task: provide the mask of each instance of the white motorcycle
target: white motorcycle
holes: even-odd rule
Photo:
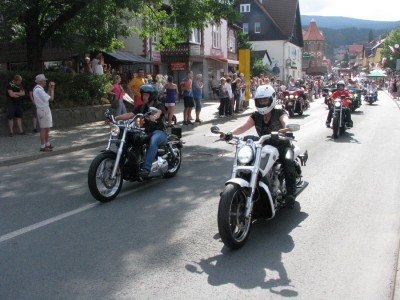
[[[218,210],[218,228],[221,239],[226,246],[232,249],[238,249],[244,245],[248,239],[253,221],[257,219],[273,219],[278,211],[286,206],[285,200],[286,192],[285,176],[282,164],[279,158],[279,150],[271,144],[281,141],[289,141],[294,153],[293,159],[295,163],[296,173],[296,196],[302,192],[307,186],[308,182],[302,180],[301,166],[305,166],[308,158],[308,151],[301,155],[299,147],[294,144],[293,131],[299,130],[300,126],[296,124],[289,124],[288,128],[259,137],[251,136],[244,137],[232,136],[232,141],[236,142],[236,152],[233,164],[232,177],[225,184],[225,188],[221,194]],[[211,132],[222,136],[226,135],[217,126],[212,126]]]

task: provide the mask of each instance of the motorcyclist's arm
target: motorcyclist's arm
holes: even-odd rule
[[[282,128],[287,128],[287,126],[289,122],[289,118],[287,114],[286,113],[282,115],[281,116],[279,119],[282,126]]]
[[[250,116],[245,123],[235,128],[231,131],[229,132],[232,133],[234,135],[238,135],[243,133],[250,129],[250,128],[254,127],[255,123],[253,119]]]

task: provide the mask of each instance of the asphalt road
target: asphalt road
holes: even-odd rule
[[[294,133],[301,149],[309,151],[310,158],[302,173],[311,184],[298,198],[299,202],[293,210],[283,210],[273,221],[256,221],[247,244],[238,251],[231,251],[223,246],[218,236],[216,218],[219,194],[230,174],[234,147],[223,142],[213,143],[216,138],[209,133],[210,125],[198,126],[185,133],[184,160],[180,171],[175,178],[144,183],[125,183],[121,194],[114,202],[99,205],[89,194],[86,179],[89,164],[101,148],[63,154],[8,167],[1,167],[0,196],[0,299],[241,299],[245,297],[252,299],[392,299],[400,234],[400,167],[398,156],[400,141],[400,108],[382,92],[379,103],[371,106],[364,104],[353,116],[355,127],[335,141],[330,136],[332,131],[324,127],[327,111],[321,101],[316,101],[303,117],[293,117],[293,122],[301,124],[301,131]],[[243,122],[244,118],[216,120],[221,129],[228,130]]]

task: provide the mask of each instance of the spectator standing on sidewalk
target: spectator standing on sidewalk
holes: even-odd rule
[[[227,111],[226,115],[228,116],[232,116],[233,112],[233,106],[234,96],[232,90],[232,81],[231,77],[228,77],[226,81],[226,87],[229,99],[228,103],[227,104]]]
[[[193,85],[192,87],[193,79],[193,70],[192,72],[191,70],[187,72],[187,78],[183,81],[181,85],[182,85],[184,104],[183,119],[183,125],[193,125],[194,123],[190,121],[191,113],[193,106],[194,108],[193,89]]]
[[[98,53],[94,59],[92,61],[92,70],[94,75],[103,75],[104,73],[103,67],[104,63],[104,59],[102,53]]]
[[[54,91],[55,83],[51,81],[48,88],[47,92],[43,89],[46,85],[47,79],[44,74],[38,74],[35,79],[36,85],[33,90],[33,96],[37,109],[37,114],[40,127],[40,141],[41,145],[40,147],[40,151],[45,152],[50,152],[54,147],[49,141],[50,128],[54,127],[53,126],[52,116],[49,104],[49,100],[54,100]]]
[[[219,117],[227,116],[228,114],[229,97],[226,85],[226,81],[225,77],[221,77],[220,81],[219,92],[220,103],[219,110]]]
[[[7,86],[7,106],[8,116],[7,114],[8,121],[9,133],[9,137],[14,137],[13,127],[14,129],[14,117],[16,120],[17,125],[20,134],[25,134],[22,126],[23,106],[22,108],[23,102],[23,98],[25,95],[25,91],[22,85],[22,77],[19,75],[15,75],[12,80]]]
[[[163,91],[166,95],[165,105],[167,108],[167,127],[173,127],[172,122],[175,108],[177,95],[179,95],[179,91],[177,86],[173,81],[173,77],[169,75],[167,81],[169,82],[164,86]]]
[[[234,111],[235,113],[239,113],[240,106],[241,100],[241,80],[238,76],[232,83],[232,89],[234,100],[233,102],[235,110]]]
[[[145,79],[144,78],[144,70],[142,69],[138,69],[137,71],[137,75],[132,78],[128,84],[128,90],[133,97],[134,99],[134,108],[138,108],[139,106],[143,104],[143,103],[140,91],[140,87],[146,83]]]
[[[113,84],[107,91],[107,93],[114,95],[114,100],[113,104],[117,104],[111,106],[116,108],[116,116],[127,113],[127,110],[124,104],[124,102],[123,98],[125,94],[125,92],[122,87],[121,82],[121,76],[117,75],[115,75],[113,80]]]
[[[204,85],[203,84],[203,78],[202,74],[197,74],[193,86],[193,95],[195,103],[195,109],[196,117],[195,122],[201,124],[202,122],[200,118],[200,114],[202,106],[203,90]]]
[[[210,84],[211,94],[213,101],[217,95],[218,97],[217,91],[218,87],[218,83],[213,74],[211,77]]]

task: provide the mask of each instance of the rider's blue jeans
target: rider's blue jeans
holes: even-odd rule
[[[158,146],[166,140],[167,136],[166,132],[161,130],[155,130],[155,131],[147,133],[150,137],[150,141],[143,166],[144,169],[151,170],[151,167],[157,153],[158,147]]]

